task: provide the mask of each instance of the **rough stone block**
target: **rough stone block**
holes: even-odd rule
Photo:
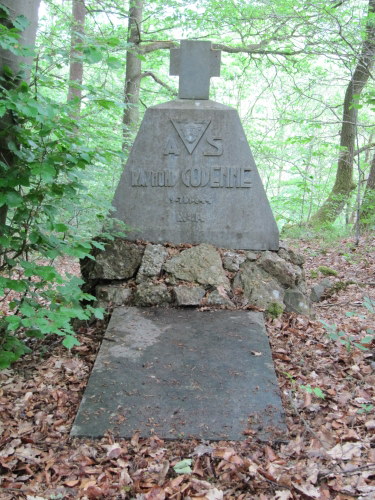
[[[173,292],[174,293],[176,302],[178,306],[196,306],[200,305],[202,299],[206,293],[204,289],[198,286],[191,286],[182,285],[174,287]]]
[[[166,285],[162,283],[156,284],[145,282],[138,285],[137,289],[134,295],[134,304],[143,307],[147,307],[157,305],[165,305],[171,302],[171,297],[168,289]]]
[[[97,254],[96,260],[90,269],[85,279],[102,279],[115,280],[133,278],[137,272],[141,263],[144,249],[138,245],[119,238],[118,238],[108,244],[107,243],[105,250]]]
[[[284,289],[277,280],[257,266],[254,262],[245,262],[242,266],[233,283],[233,288],[242,288],[244,296],[248,301],[249,304],[266,309],[271,304],[275,302],[282,304],[283,302],[285,290]]]
[[[101,285],[96,287],[96,291],[95,295],[99,302],[100,307],[104,306],[105,307],[109,304],[116,306],[125,305],[131,302],[132,290],[123,286],[119,285]]]
[[[210,245],[203,244],[185,250],[164,263],[164,269],[176,278],[180,280],[196,282],[203,285],[208,285],[217,286],[221,285],[228,290],[230,287],[230,283],[224,271],[220,255],[214,247]]]
[[[287,289],[284,296],[285,311],[289,312],[295,312],[301,314],[310,315],[311,310],[309,301],[306,297],[302,292],[302,291],[297,288]]]
[[[165,260],[168,255],[166,248],[161,245],[156,245],[148,244],[145,248],[142,260],[142,262],[137,275],[136,280],[138,283],[148,278],[152,278],[157,276],[161,273],[162,266]]]
[[[246,259],[246,255],[241,254],[233,252],[227,251],[228,252],[224,252],[223,261],[223,268],[231,272],[236,272],[239,270],[240,266]]]

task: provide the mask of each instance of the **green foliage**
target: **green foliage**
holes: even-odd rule
[[[284,311],[284,307],[279,303],[277,302],[273,302],[267,307],[266,311],[267,315],[274,319],[275,319],[280,316],[283,312]]]
[[[192,472],[191,466],[192,462],[192,460],[190,459],[183,459],[175,464],[173,468],[177,475],[178,474],[191,474]]]
[[[325,399],[325,395],[321,388],[315,387],[311,387],[311,385],[301,385],[300,388],[306,392],[311,394],[321,399]]]
[[[318,271],[322,274],[326,276],[337,276],[338,274],[339,273],[335,270],[326,266],[319,266],[318,269]]]
[[[0,294],[3,300],[11,300],[9,313],[0,317],[0,368],[5,368],[30,350],[37,339],[51,334],[60,336],[65,347],[69,349],[79,344],[72,326],[72,319],[87,320],[93,316],[103,319],[103,309],[80,305],[82,301],[90,301],[95,298],[81,291],[82,280],[72,275],[62,276],[53,265],[54,259],[66,255],[78,258],[90,257],[91,248],[102,244],[81,236],[67,216],[70,207],[81,204],[86,188],[83,181],[86,169],[101,161],[95,148],[88,146],[78,133],[78,123],[70,116],[70,107],[36,91],[24,82],[14,82],[13,86],[1,80],[1,109],[4,118],[1,122],[0,137],[4,150],[0,165],[0,209],[7,215],[6,220],[0,222]],[[13,28],[8,32],[13,35]]]
[[[337,326],[335,324],[331,325],[323,321],[321,321],[325,328],[327,332],[328,337],[333,340],[338,342],[343,345],[344,345],[349,353],[353,347],[363,351],[368,351],[368,345],[370,345],[375,337],[375,333],[374,329],[370,328],[366,329],[366,335],[359,342],[354,335],[351,335],[342,330],[338,330]],[[372,316],[375,314],[375,301],[368,297],[364,297],[362,305],[367,309],[368,313]],[[356,316],[362,319],[366,319],[367,315],[361,315],[357,313],[348,312],[346,316]]]
[[[367,404],[363,403],[361,406],[361,408],[356,412],[359,414],[366,414],[371,413],[374,409],[374,405],[372,404]]]

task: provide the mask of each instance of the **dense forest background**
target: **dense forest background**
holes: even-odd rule
[[[102,313],[94,308],[84,311],[80,305],[83,298],[78,277],[68,280],[47,263],[61,254],[84,258],[93,246],[102,246],[93,237],[99,233],[111,209],[111,200],[143,113],[147,107],[176,98],[177,78],[169,76],[169,50],[185,38],[211,40],[214,47],[222,50],[221,78],[212,79],[211,99],[237,108],[280,229],[296,235],[317,229],[331,235],[356,231],[357,239],[360,233],[374,228],[375,157],[373,64],[375,56],[375,0],[294,1],[201,0],[197,1],[171,0],[166,2],[137,0],[131,3],[120,0],[1,0],[0,46],[1,77],[0,130],[0,222],[1,266],[0,289],[4,295],[18,294],[11,303],[11,313],[2,319],[2,362],[5,367],[26,349],[12,334],[20,329],[33,337],[53,332],[63,335],[65,346],[72,347],[76,341],[70,322],[72,318]]]

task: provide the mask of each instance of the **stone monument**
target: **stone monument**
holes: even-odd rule
[[[170,75],[179,75],[179,96],[177,100],[151,107],[146,112],[114,197],[115,217],[123,221],[134,229],[130,234],[131,239],[142,239],[156,243],[193,244],[206,243],[225,248],[255,250],[279,250],[278,230],[236,109],[209,100],[210,77],[220,75],[220,51],[211,49],[211,42],[183,40],[179,49],[171,49]]]
[[[94,249],[95,260],[86,258],[80,265],[89,292],[94,290],[99,301],[115,307],[71,432],[72,436],[102,436],[107,430],[129,439],[137,429],[143,437],[156,434],[165,439],[194,438],[214,440],[242,440],[249,432],[259,439],[273,440],[287,431],[269,344],[262,313],[246,310],[252,307],[269,311],[283,310],[293,298],[304,306],[302,262],[294,252],[279,244],[277,227],[237,113],[234,109],[209,100],[210,77],[220,75],[220,51],[212,50],[210,42],[182,41],[180,49],[171,50],[171,75],[179,75],[179,99],[147,109],[115,195],[115,216],[136,229],[130,235],[133,241],[117,238],[102,250]]]

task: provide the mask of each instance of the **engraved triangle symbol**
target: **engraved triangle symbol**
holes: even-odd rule
[[[176,130],[184,144],[189,154],[192,154],[206,130],[209,125],[211,120],[205,120],[197,122],[183,122],[171,119],[172,122]]]

